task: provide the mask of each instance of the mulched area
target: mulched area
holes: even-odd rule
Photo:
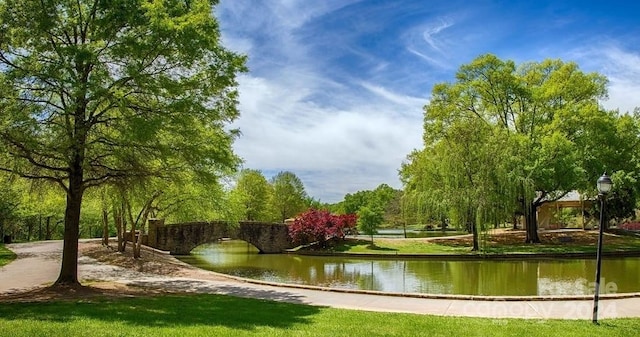
[[[0,295],[0,302],[43,302],[55,300],[86,301],[103,298],[115,298],[141,296],[152,296],[168,293],[161,291],[127,286],[119,283],[100,281],[87,281],[82,285],[55,285],[30,290],[5,293]],[[178,263],[165,253],[157,252],[143,246],[140,259],[134,259],[130,243],[125,252],[118,252],[116,243],[111,241],[109,246],[103,246],[98,242],[79,243],[79,249],[81,254],[95,259],[99,262],[147,273],[172,276],[184,276],[190,268]]]
[[[573,245],[577,246],[592,245],[596,245],[598,238],[598,230],[592,230],[585,231],[581,230],[570,230],[572,231],[550,232],[540,232],[538,234],[542,244],[549,245]],[[525,231],[507,231],[497,234],[480,235],[481,240],[492,246],[516,246],[524,244],[526,235]],[[442,245],[453,246],[470,246],[472,243],[472,237],[470,236],[455,238],[434,238],[429,241]],[[623,236],[606,233],[605,240],[609,243],[624,243],[627,239]]]
[[[112,240],[108,246],[104,246],[99,242],[89,242],[81,244],[80,249],[81,255],[90,257],[102,263],[117,266],[142,272],[172,276],[183,276],[184,265],[178,263],[165,252],[159,252],[143,246],[141,250],[141,256],[138,260],[133,258],[132,244],[128,243],[124,252],[117,251],[117,243]]]

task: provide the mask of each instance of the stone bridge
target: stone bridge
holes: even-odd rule
[[[226,221],[198,222],[165,225],[163,219],[150,219],[147,242],[150,247],[170,252],[175,255],[186,255],[195,247],[202,244],[216,241],[222,238],[240,239],[252,244],[262,253],[280,253],[294,246],[289,237],[287,225],[278,223],[250,222],[240,222],[235,225]]]

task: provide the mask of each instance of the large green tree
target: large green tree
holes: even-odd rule
[[[459,211],[453,190],[462,186],[465,191],[462,195],[472,203],[466,206],[467,218],[484,218],[479,214],[492,214],[492,221],[500,221],[504,212],[493,212],[496,203],[524,213],[527,231],[526,242],[538,242],[536,211],[543,203],[557,200],[572,190],[593,191],[593,183],[605,169],[615,171],[626,168],[632,160],[629,140],[638,134],[619,134],[616,130],[621,117],[615,112],[605,111],[598,102],[606,97],[606,78],[599,74],[582,72],[575,63],[553,60],[525,63],[518,66],[512,61],[503,61],[492,55],[483,55],[458,70],[455,82],[438,84],[434,87],[431,100],[425,107],[424,140],[426,147],[410,157],[402,172],[405,187],[416,195],[434,190],[439,203]],[[435,179],[419,172],[419,167],[433,167],[441,179]],[[414,159],[425,160],[429,163],[416,163]],[[447,165],[455,165],[448,171],[442,168]],[[470,210],[476,210],[475,217]]]
[[[221,46],[219,28],[211,9],[218,1],[138,0],[6,0],[0,2],[0,144],[3,155],[0,169],[26,178],[50,181],[62,188],[66,195],[64,243],[61,271],[55,284],[78,284],[77,266],[80,211],[84,193],[90,187],[117,181],[124,183],[152,177],[169,178],[177,172],[196,171],[204,182],[214,182],[216,177],[237,166],[239,161],[232,151],[231,145],[237,133],[226,126],[238,116],[235,74],[244,70],[245,59]]]
[[[237,203],[241,214],[240,219],[252,221],[265,221],[269,219],[269,204],[272,193],[272,187],[264,176],[259,170],[249,169],[243,169],[240,173],[235,186],[231,192],[231,197],[234,202]]]
[[[273,193],[271,201],[271,206],[277,215],[277,220],[283,222],[287,219],[295,216],[308,208],[308,196],[305,190],[304,185],[300,179],[293,172],[287,171],[281,171],[270,180],[273,189]]]

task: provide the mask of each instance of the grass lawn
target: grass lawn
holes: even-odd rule
[[[588,320],[574,321],[459,318],[343,310],[216,295],[171,295],[167,296],[130,298],[113,298],[35,303],[1,303],[0,308],[0,335],[16,337],[25,336],[83,336],[246,336],[367,336],[544,336],[636,336],[640,328],[640,319],[603,320],[599,326],[595,326]]]
[[[2,244],[0,244],[0,266],[3,266],[14,260],[16,256],[13,252],[9,250]]]
[[[524,232],[520,231],[503,233],[494,235],[480,235],[479,239],[482,252],[486,254],[531,253],[596,253],[598,231],[577,231],[565,232],[543,232],[539,234],[541,240],[541,244],[524,244]],[[337,245],[332,249],[337,252],[356,253],[385,254],[471,254],[472,240],[470,236],[459,238],[405,239],[381,238],[374,238],[374,245],[367,239],[355,240],[348,240]],[[632,236],[610,235],[605,235],[603,243],[603,251],[640,251],[640,238]]]
[[[464,254],[470,252],[470,248],[466,246],[452,246],[437,244],[425,241],[410,239],[400,239],[374,238],[374,245],[371,245],[371,240],[348,240],[337,245],[332,249],[337,252],[354,253],[385,254]]]

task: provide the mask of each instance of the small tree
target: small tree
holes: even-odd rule
[[[370,235],[371,239],[371,244],[374,245],[373,236],[375,234],[377,234],[377,229],[383,220],[383,211],[378,208],[371,208],[366,206],[362,206],[359,210],[357,214],[358,218],[357,223],[358,229],[367,235]]]
[[[273,211],[277,213],[277,217],[276,221],[280,221],[284,222],[287,218],[293,217],[307,208],[306,201],[308,197],[302,182],[293,172],[287,171],[281,171],[270,180],[273,190],[271,204]]]
[[[240,172],[235,188],[231,192],[232,198],[241,212],[240,218],[249,221],[266,221],[269,217],[269,203],[272,192],[272,187],[263,175],[261,171],[252,169],[245,169]]]

